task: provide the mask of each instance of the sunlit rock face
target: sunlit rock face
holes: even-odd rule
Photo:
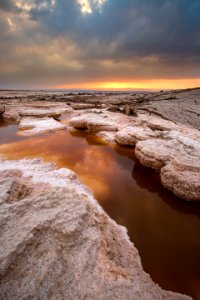
[[[0,170],[1,179],[0,183],[1,211],[0,217],[1,229],[0,258],[0,274],[1,278],[0,287],[2,299],[46,299],[50,297],[54,299],[175,299],[190,299],[190,297],[162,290],[143,270],[137,250],[129,240],[125,229],[112,221],[96,202],[89,189],[78,182],[75,173],[67,169],[55,169],[51,163],[43,163],[40,159],[12,161],[0,159]]]

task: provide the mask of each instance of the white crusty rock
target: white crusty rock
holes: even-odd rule
[[[145,140],[150,138],[155,137],[160,135],[159,132],[156,132],[152,130],[146,126],[132,126],[128,125],[118,132],[116,133],[115,137],[115,141],[119,144],[123,146],[130,145],[130,146],[134,145],[139,141]]]
[[[87,115],[84,114],[84,115],[74,117],[69,120],[69,125],[77,129],[79,129],[86,130],[87,128],[87,123],[88,119],[90,116],[89,114]]]
[[[51,117],[56,118],[60,116],[62,112],[61,111],[57,111],[48,109],[29,108],[25,108],[27,109],[24,109],[20,111],[19,110],[19,115],[25,117],[36,117],[40,118],[47,117]],[[65,112],[64,110],[63,112]]]
[[[164,167],[161,170],[161,179],[162,183],[166,188],[170,190],[177,196],[181,198],[185,199],[189,201],[200,201],[200,161],[189,161],[185,160],[184,162],[183,158],[181,161],[175,160],[173,160]]]
[[[172,122],[158,117],[146,116],[144,116],[144,115],[140,117],[142,122],[147,125],[150,129],[155,130],[165,131],[166,130],[171,130],[176,126],[175,123]]]
[[[66,113],[72,112],[74,110],[69,106],[68,105],[58,102],[57,103],[42,101],[33,101],[24,99],[20,101],[21,100],[17,100],[14,99],[10,100],[5,100],[4,102],[5,108],[4,119],[9,120],[18,121],[20,120],[20,116],[23,117],[53,117],[58,118],[61,114]]]
[[[88,130],[92,132],[110,131],[117,131],[118,129],[118,127],[116,123],[112,121],[108,120],[104,118],[98,117],[93,117],[88,121],[87,126]]]
[[[117,124],[113,121],[106,118],[105,117],[92,114],[85,114],[80,116],[74,117],[69,121],[70,126],[71,126],[77,129],[86,129],[92,132],[111,131],[116,131],[119,129],[118,128]]]
[[[66,126],[62,124],[63,123],[57,121],[52,118],[43,118],[25,117],[27,118],[23,118],[20,120],[19,129],[21,129],[18,133],[18,134],[23,135],[32,135],[39,134],[51,131],[61,130],[66,129]]]
[[[65,169],[55,170],[51,163],[43,163],[40,159],[15,161],[0,160],[1,189],[0,194],[0,223],[1,227],[0,244],[0,283],[1,299],[85,299],[92,300],[109,299],[113,300],[120,299],[147,299],[151,300],[160,299],[179,300],[192,298],[179,294],[165,291],[153,282],[149,275],[143,271],[139,255],[134,245],[130,242],[124,227],[118,225],[108,217],[98,204],[88,189],[77,181],[76,176],[72,171]]]
[[[200,168],[199,164],[200,160],[200,142],[187,136],[178,131],[163,132],[163,138],[151,139],[138,142],[135,150],[136,156],[142,165],[152,168],[156,170],[161,170],[161,176],[162,184],[178,196],[186,200],[200,201]]]
[[[175,140],[153,139],[148,139],[146,140],[137,142],[135,150],[136,156],[142,165],[152,168],[156,170],[159,170],[169,161],[175,157],[175,155],[183,155],[184,151],[184,147],[179,143]]]

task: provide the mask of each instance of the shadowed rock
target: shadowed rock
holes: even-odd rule
[[[0,117],[4,114],[5,110],[5,107],[4,106],[0,106]]]

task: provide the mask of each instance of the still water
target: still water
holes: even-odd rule
[[[33,137],[21,137],[17,135],[18,126],[0,123],[0,153],[9,159],[20,159],[26,157],[41,157],[46,161],[55,162],[57,167],[67,167],[75,171],[78,175],[79,179],[91,188],[96,198],[108,214],[120,224],[126,226],[129,236],[139,251],[142,261],[143,267],[160,286],[166,289],[189,294],[195,299],[200,299],[200,203],[189,203],[177,198],[162,187],[158,174],[151,170],[144,168],[135,161],[134,149],[121,147],[104,143],[101,139],[83,132],[72,132],[64,131]]]

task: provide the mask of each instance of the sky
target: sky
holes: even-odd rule
[[[83,89],[166,89],[195,87],[200,86],[200,0],[195,0],[0,0],[0,88],[60,88]]]

